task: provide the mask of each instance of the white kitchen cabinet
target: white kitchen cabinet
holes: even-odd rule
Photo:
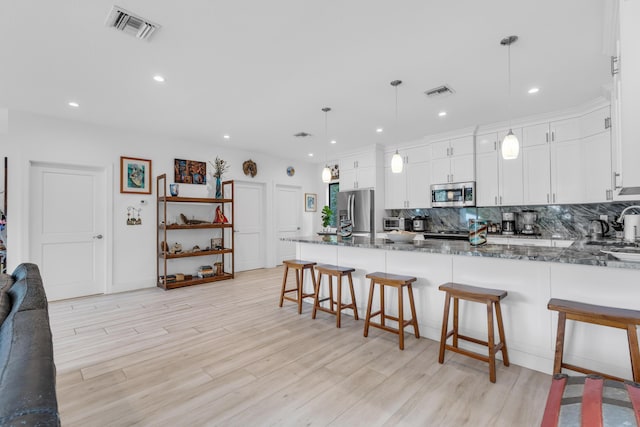
[[[362,152],[345,156],[340,160],[340,170],[347,169],[354,169],[370,167],[376,167],[375,157],[375,153],[371,151],[364,151]]]
[[[406,171],[399,173],[394,173],[391,171],[391,167],[385,167],[385,209],[401,209],[406,208],[407,199],[406,184]],[[385,162],[386,165],[389,162]]]
[[[476,205],[481,207],[494,206],[498,206],[499,182],[499,177],[498,154],[496,148],[489,151],[484,151],[486,140],[496,140],[497,138],[492,138],[493,133],[489,135],[478,135],[476,142],[477,146],[476,161]],[[493,143],[497,141],[492,141],[491,145],[493,148]]]
[[[613,200],[612,185],[611,154],[609,107],[605,106],[576,118],[551,123],[563,122],[563,126],[555,129],[564,129],[563,138],[574,134],[578,128],[577,139],[558,141],[558,134],[554,135],[555,141],[548,143],[532,143],[532,135],[540,135],[541,126],[524,130],[529,136],[530,145],[523,147],[524,167],[524,204],[548,204],[601,202]]]
[[[374,152],[363,152],[346,156],[340,160],[340,190],[342,191],[365,188],[375,188],[376,184],[376,165]]]
[[[522,147],[523,165],[523,177],[524,199],[523,201],[525,205],[542,204],[546,204],[551,203],[550,192],[551,181],[550,158],[550,149],[549,144],[540,144],[542,145],[526,146]]]
[[[585,194],[583,166],[583,159],[582,141],[579,139],[575,140],[550,144],[551,180],[551,184],[550,203],[579,203],[583,202],[585,198]]]
[[[583,202],[589,203],[600,202],[604,202],[613,200],[612,162],[611,145],[611,132],[607,131],[586,137],[582,140],[583,148],[583,161],[585,194]]]
[[[429,180],[430,176],[429,169],[430,147],[427,145],[423,146],[402,150],[398,153],[403,157],[403,171],[400,173],[392,173],[390,167],[385,167],[385,209],[424,208],[430,208],[430,184]],[[393,153],[388,153],[385,157],[385,165],[390,165]]]
[[[584,138],[601,133],[610,131],[611,125],[611,112],[610,106],[605,106],[581,116],[579,120],[580,132],[580,137]]]
[[[640,109],[640,25],[640,0],[621,0],[619,4],[620,42],[619,73],[614,76],[614,90],[618,91],[616,95],[619,99],[619,117],[616,117],[620,135],[616,137],[616,166],[615,170],[618,174],[616,185],[616,199],[623,200],[630,197],[637,200],[640,194],[640,168],[638,164],[640,157],[640,121],[637,116]]]
[[[499,174],[500,176],[498,201],[501,206],[509,206],[520,205],[524,203],[523,190],[524,184],[523,181],[524,177],[523,172],[523,156],[521,153],[516,159],[504,160],[501,155],[501,144],[508,131],[498,132],[498,146]],[[513,133],[522,141],[522,128],[513,129]]]
[[[476,191],[477,195],[476,202],[477,206],[508,206],[519,205],[523,203],[523,158],[522,151],[517,159],[507,160],[502,159],[500,148],[507,131],[498,133],[494,132],[476,136]],[[522,129],[515,129],[514,134],[522,141]]]
[[[415,209],[423,209],[431,207],[430,176],[429,168],[431,163],[428,162],[412,163],[407,164],[406,177],[407,207]]]
[[[435,142],[431,144],[431,183],[436,184],[471,181],[475,181],[474,141],[473,136],[468,136],[444,141]]]
[[[585,198],[582,175],[582,153],[580,135],[580,120],[576,117],[530,126],[524,126],[523,131],[523,140],[524,204],[536,204],[579,203]]]
[[[560,143],[537,145],[523,148],[524,190],[524,205],[566,203],[580,203],[584,197],[582,174],[582,167],[581,140]]]
[[[546,144],[556,142],[562,142],[580,138],[580,130],[578,118],[571,118],[569,119],[559,120],[541,124],[526,126],[523,129],[523,147]]]

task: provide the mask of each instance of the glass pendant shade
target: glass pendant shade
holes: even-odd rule
[[[396,153],[392,156],[391,163],[391,167],[392,173],[401,173],[403,170],[403,161],[402,156],[399,155],[398,151],[396,151]]]
[[[519,142],[517,138],[513,133],[511,129],[510,129],[508,134],[505,137],[502,143],[501,151],[502,155],[502,159],[509,160],[517,159],[520,151]]]
[[[331,169],[327,166],[325,166],[322,172],[322,179],[323,183],[329,183],[331,180]]]

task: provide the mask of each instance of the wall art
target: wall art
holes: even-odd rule
[[[175,183],[195,184],[206,184],[206,162],[195,161],[191,160],[175,159],[174,162],[174,169],[175,173],[174,180]]]
[[[145,159],[125,157],[120,157],[120,193],[151,194],[152,189],[151,185],[152,181],[152,161]]]
[[[305,211],[310,212],[315,212],[317,209],[317,194],[313,193],[305,193]]]

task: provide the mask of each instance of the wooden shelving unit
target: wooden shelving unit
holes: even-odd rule
[[[234,181],[222,181],[224,199],[167,196],[167,178],[165,173],[157,177],[157,204],[158,216],[156,249],[158,257],[157,270],[157,286],[166,290],[170,289],[207,283],[234,278],[234,235],[233,231],[234,211],[233,199],[234,195]],[[197,251],[182,252],[173,254],[163,250],[162,242],[169,242],[169,238],[177,240],[172,234],[187,230],[208,230],[218,230],[215,237],[221,238],[222,249],[205,249]],[[185,224],[169,223],[167,212],[168,204],[184,204],[182,205],[205,204],[211,205],[211,217],[215,219],[215,208],[220,206],[230,223],[213,223]],[[194,257],[211,257],[211,259],[219,259],[225,269],[222,273],[208,277],[197,277],[197,271],[191,272],[193,279],[164,283],[167,276],[175,275],[179,265],[175,265],[181,260]],[[214,265],[213,261],[209,264]]]

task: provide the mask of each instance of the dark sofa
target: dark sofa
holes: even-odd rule
[[[0,426],[60,426],[55,386],[56,369],[54,364],[52,338],[49,321],[47,300],[38,267],[34,264],[25,263],[17,267],[12,275],[0,275]]]

